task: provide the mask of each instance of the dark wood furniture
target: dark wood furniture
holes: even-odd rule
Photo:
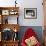
[[[4,41],[6,42],[2,42],[3,46],[18,46],[18,41]]]
[[[2,46],[2,42],[0,40],[0,46]]]
[[[1,35],[2,35],[2,33],[5,28],[8,28],[14,31],[14,32],[18,32],[20,28],[19,24],[18,24],[18,18],[19,18],[19,7],[0,7],[0,32],[1,32]],[[2,36],[1,36],[1,38],[0,37],[1,41],[0,41],[0,46],[18,46],[19,40],[15,40],[15,41],[14,40],[8,40],[7,42],[6,40],[2,40]],[[16,24],[8,24],[8,20],[7,17],[12,16],[16,17],[17,16],[17,23]],[[4,21],[4,19],[6,20]],[[16,31],[15,31],[16,28]],[[5,18],[6,18],[6,19]],[[15,20],[14,20],[15,21]]]
[[[5,24],[2,22],[4,22],[3,19],[5,19],[5,17],[11,16],[15,16],[16,17],[17,15],[17,23],[18,23],[19,11],[19,7],[0,7],[0,12],[1,24]],[[8,24],[7,20],[8,21],[7,19],[9,18],[6,18],[5,23],[6,24],[7,23]]]

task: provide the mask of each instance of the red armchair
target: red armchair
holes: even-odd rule
[[[21,46],[37,46],[41,46],[40,42],[37,40],[37,36],[33,29],[32,28],[28,28],[26,32],[25,33],[24,37],[22,39]],[[29,42],[30,41],[31,41],[33,42]],[[29,43],[29,45],[27,44]],[[32,41],[33,40],[35,41]],[[32,43],[32,44],[31,45],[31,43]],[[34,43],[36,44],[33,44]]]

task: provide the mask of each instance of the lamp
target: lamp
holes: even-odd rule
[[[16,1],[18,0],[15,0],[15,8],[17,3]]]
[[[15,27],[14,32],[17,32],[17,29]]]
[[[13,38],[14,42],[16,40],[18,40],[18,33],[16,27],[14,30],[14,34]]]

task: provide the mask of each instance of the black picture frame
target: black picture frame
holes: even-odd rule
[[[24,8],[24,19],[37,19],[37,8]]]

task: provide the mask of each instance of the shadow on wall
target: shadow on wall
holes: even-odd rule
[[[20,43],[22,39],[26,30],[29,28],[32,28],[37,34],[38,38],[41,43],[43,43],[43,31],[41,26],[21,26],[20,29],[19,33],[19,37]]]

